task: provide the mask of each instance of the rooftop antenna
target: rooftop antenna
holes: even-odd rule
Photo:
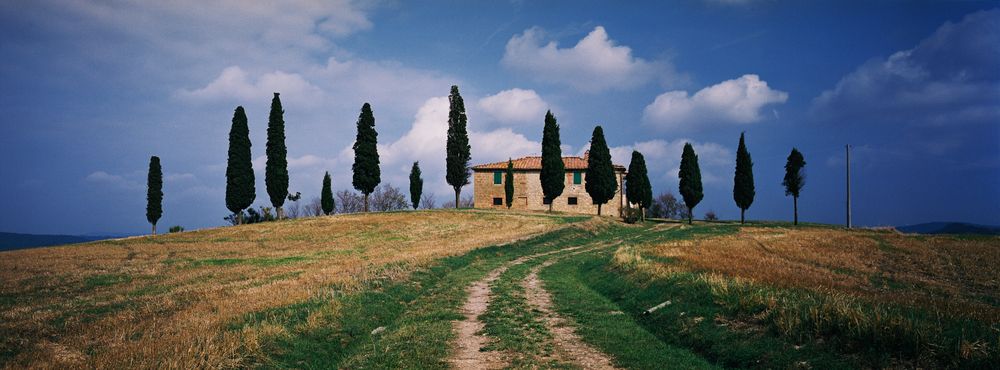
[[[852,226],[851,203],[851,193],[850,170],[850,144],[845,145],[846,155],[846,226],[849,230]]]

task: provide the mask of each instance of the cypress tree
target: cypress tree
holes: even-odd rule
[[[794,225],[797,225],[798,218],[797,215],[797,199],[805,183],[805,177],[804,168],[806,163],[802,154],[794,147],[787,159],[785,167],[785,175],[782,183],[786,190],[784,194],[793,196],[794,214]]]
[[[618,186],[616,179],[609,149],[605,140],[602,127],[597,125],[593,132],[589,152],[589,158],[585,175],[585,189],[592,199],[594,203],[598,205],[598,215],[601,215],[601,206],[614,197],[616,191]]]
[[[355,159],[352,167],[353,173],[353,187],[364,194],[364,212],[369,212],[369,196],[380,182],[379,156],[377,150],[377,133],[375,129],[375,119],[370,104],[366,102],[363,106],[357,122],[357,136],[353,147],[355,154]]]
[[[327,171],[323,179],[321,195],[321,207],[324,214],[328,215],[332,214],[335,208],[335,201],[333,196],[331,176]]]
[[[514,195],[514,179],[513,164],[511,159],[509,158],[506,171],[505,178],[505,197],[507,208],[511,209]]]
[[[737,205],[741,210],[741,224],[745,223],[745,212],[752,204],[754,200],[755,194],[754,182],[752,169],[753,163],[744,141],[744,134],[741,132],[737,153],[734,180],[733,196]]]
[[[448,124],[446,156],[446,181],[455,189],[455,207],[459,209],[461,188],[469,183],[469,162],[471,157],[467,126],[467,118],[463,100],[456,85],[452,85],[449,97],[450,106]]]
[[[698,162],[698,158],[691,144],[686,142],[683,150],[679,173],[679,190],[688,209],[689,224],[693,223],[693,209],[703,198],[703,191],[700,170]]]
[[[229,144],[226,174],[226,207],[237,216],[237,225],[242,223],[243,210],[250,206],[255,199],[255,180],[252,166],[251,145],[246,115],[243,106],[238,106],[235,110],[229,137]]]
[[[410,188],[410,193],[411,203],[414,210],[418,209],[422,194],[423,182],[421,176],[421,172],[418,162],[414,162],[412,166],[410,176],[409,174]]]
[[[156,236],[156,225],[162,214],[162,201],[163,197],[162,186],[162,171],[159,157],[153,155],[150,159],[147,181],[147,201],[146,216],[148,221],[152,226],[152,234]]]
[[[288,195],[289,177],[287,167],[287,150],[285,142],[285,135],[283,115],[284,111],[279,98],[279,93],[275,92],[272,99],[267,132],[266,155],[267,156],[265,178],[266,188],[272,204],[275,208],[279,220],[284,217],[282,206]]]
[[[626,195],[630,203],[635,203],[639,206],[642,219],[645,220],[645,211],[652,203],[652,191],[645,162],[644,157],[639,151],[633,151],[631,160],[629,165],[628,172],[625,177],[626,187]]]
[[[551,111],[547,111],[544,123],[542,143],[540,180],[544,198],[549,204],[549,211],[552,211],[553,200],[562,194],[566,183],[565,166],[562,157],[559,133],[559,127],[556,119]]]

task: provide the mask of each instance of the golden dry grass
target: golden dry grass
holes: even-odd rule
[[[561,219],[537,214],[478,211],[429,211],[324,217],[214,229],[152,237],[139,237],[71,246],[0,252],[0,358],[9,367],[56,368],[138,368],[161,367],[171,368],[238,367],[259,349],[263,338],[281,333],[281,326],[263,325],[228,331],[227,325],[248,314],[312,299],[324,299],[362,286],[367,281],[378,278],[400,279],[436,258],[463,253],[478,247],[500,244],[561,227]]]
[[[861,230],[848,231],[824,228],[744,227],[738,233],[708,238],[674,241],[650,247],[647,252],[662,258],[675,258],[684,269],[708,272],[783,288],[800,288],[828,293],[846,294],[878,302],[890,302],[974,318],[994,323],[1000,321],[1000,237],[960,238],[949,236],[915,236],[883,231]]]

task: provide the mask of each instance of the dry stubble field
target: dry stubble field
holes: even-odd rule
[[[255,353],[268,330],[282,330],[271,326],[254,326],[235,331],[226,329],[226,325],[250,313],[359,289],[370,279],[402,279],[415,269],[436,259],[561,228],[563,219],[541,215],[475,211],[429,211],[322,217],[197,231],[153,237],[138,237],[70,246],[2,252],[0,258],[0,366],[54,368],[77,367],[132,367],[211,368],[241,366],[247,353]]]
[[[741,278],[779,288],[801,288],[825,293],[844,294],[865,298],[872,301],[933,309],[940,312],[997,322],[1000,318],[1000,238],[990,237],[922,236],[885,231],[814,228],[746,227],[736,233],[712,238],[681,240],[654,246],[653,253],[658,256],[678,259],[687,269],[712,272],[729,277]]]

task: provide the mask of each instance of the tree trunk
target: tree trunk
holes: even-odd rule
[[[284,214],[283,207],[276,207],[277,220],[281,220],[284,219]]]
[[[152,235],[155,236],[156,234],[156,224],[154,224],[156,223],[152,224]]]
[[[369,212],[369,195],[368,193],[364,193],[364,211],[365,213]]]
[[[460,188],[455,187],[455,208],[458,209],[460,208]]]
[[[640,206],[639,208],[640,212],[640,219],[643,223],[644,222],[646,221],[645,208]]]
[[[689,219],[689,225],[692,225],[693,223],[693,209],[690,207],[688,207],[689,215],[688,213]]]
[[[549,204],[549,210],[547,210],[551,213],[553,210],[553,202],[554,201],[550,200],[548,206]]]
[[[597,215],[600,216],[601,214],[602,204],[598,204],[598,211]]]
[[[745,219],[744,215],[746,210],[741,208],[741,224],[745,224]]]
[[[794,211],[794,220],[793,225],[797,225],[798,220],[797,213],[797,197],[793,197]]]
[[[244,220],[243,219],[243,212],[241,209],[238,214],[237,212],[237,221],[236,225],[242,225]]]

